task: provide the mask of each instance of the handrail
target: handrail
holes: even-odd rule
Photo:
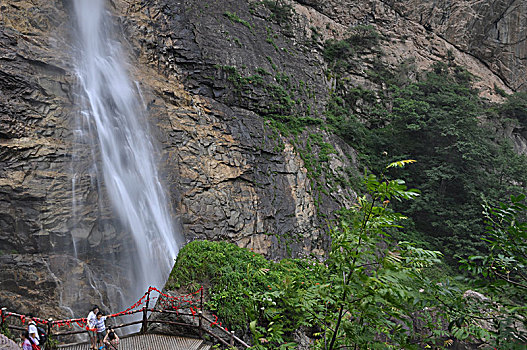
[[[230,332],[220,327],[219,328],[219,329],[228,334],[235,340],[247,348],[251,347],[247,344],[245,342],[235,335],[234,336],[233,331]],[[213,321],[206,317],[207,316],[202,316],[205,320],[212,323]]]
[[[141,329],[140,333],[146,333],[149,323],[159,323],[197,329],[201,339],[204,333],[208,334],[226,346],[233,346],[237,342],[245,348],[250,348],[250,346],[234,334],[234,331],[229,331],[221,326],[216,327],[228,336],[230,341],[228,342],[210,330],[205,328],[203,320],[210,323],[210,327],[217,325],[217,321],[213,321],[203,315],[203,288],[199,289],[200,295],[200,306],[193,309],[192,302],[182,298],[182,302],[189,303],[188,307],[192,313],[176,311],[165,308],[159,309],[153,308],[149,308],[150,296],[151,290],[155,290],[165,297],[175,298],[162,293],[155,288],[150,287],[143,297],[133,306],[126,310],[107,317],[118,317],[131,315],[137,313],[143,313],[142,320],[119,324],[111,328],[121,328],[141,324]],[[50,319],[46,320],[35,318],[39,324],[47,325],[48,337],[57,337],[92,332],[86,325],[86,318],[80,318],[65,320],[54,320]],[[152,314],[156,313],[175,314],[179,316],[183,316],[198,317],[198,325],[191,324],[173,321],[157,320],[148,320],[148,312]],[[5,307],[0,309],[0,328],[5,327],[17,330],[25,330],[26,328],[10,324],[6,321],[7,317],[11,317],[20,318],[22,324],[25,323],[26,316],[18,313],[10,312],[9,313]],[[52,332],[52,327],[65,325],[70,326],[75,324],[82,329],[62,332]],[[132,309],[141,304],[146,297],[146,305],[139,309]],[[160,303],[162,308],[167,303]],[[197,293],[187,295],[186,297]],[[198,308],[197,312],[193,311]]]

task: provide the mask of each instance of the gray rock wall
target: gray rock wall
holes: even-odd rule
[[[62,233],[68,230],[66,223],[70,208],[68,177],[64,168],[68,161],[70,128],[69,121],[71,110],[71,73],[64,58],[62,43],[54,34],[62,25],[59,19],[64,18],[61,2],[46,2],[34,7],[19,1],[16,5],[2,3],[0,37],[0,133],[0,250],[5,251],[30,253],[50,248],[49,232]]]
[[[419,23],[432,32],[437,34],[461,50],[470,54],[480,60],[504,81],[512,90],[525,90],[527,81],[527,67],[526,63],[527,55],[527,2],[523,0],[478,1],[474,0],[450,1],[449,0],[435,1],[408,0],[398,1],[386,1],[403,16]]]

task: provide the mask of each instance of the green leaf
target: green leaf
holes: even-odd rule
[[[409,160],[403,160],[390,163],[386,168],[398,167],[401,168],[405,167],[407,164],[411,164],[416,162],[418,161],[411,159],[407,159]]]

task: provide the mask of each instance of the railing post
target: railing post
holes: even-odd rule
[[[198,313],[198,319],[199,325],[198,329],[200,338],[203,338],[203,331],[202,320],[203,314],[202,310],[199,310]]]
[[[2,328],[3,330],[4,324],[4,315],[6,315],[6,311],[7,309],[6,307],[2,307],[0,311],[0,328]]]
[[[230,346],[233,347],[234,345],[234,333],[236,332],[232,331],[230,333]]]
[[[141,332],[142,334],[146,333],[147,329],[147,314],[149,305],[150,293],[150,287],[148,291],[147,290],[147,295],[146,304],[144,308],[143,306],[143,318]]]
[[[198,313],[199,319],[199,326],[198,331],[199,329],[199,334],[200,338],[203,338],[203,297],[203,287],[202,285],[200,292],[200,309]]]
[[[48,339],[50,339],[52,331],[52,323],[53,319],[52,318],[48,318],[47,329],[47,330]]]

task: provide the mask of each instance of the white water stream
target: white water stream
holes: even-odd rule
[[[147,114],[138,89],[139,84],[133,83],[129,77],[125,64],[126,59],[120,43],[114,39],[114,26],[105,6],[105,0],[73,0],[78,32],[76,45],[79,52],[75,65],[80,87],[81,107],[79,129],[75,133],[95,141],[84,144],[93,146],[92,154],[98,183],[102,183],[101,190],[105,191],[114,211],[133,246],[132,258],[128,257],[131,283],[134,291],[123,291],[131,303],[146,291],[149,285],[163,286],[173,265],[178,252],[178,243],[181,239],[175,228],[166,196],[161,183],[156,165],[156,149],[152,142],[147,121]],[[126,247],[130,242],[122,242]],[[74,211],[76,201],[74,197]]]

